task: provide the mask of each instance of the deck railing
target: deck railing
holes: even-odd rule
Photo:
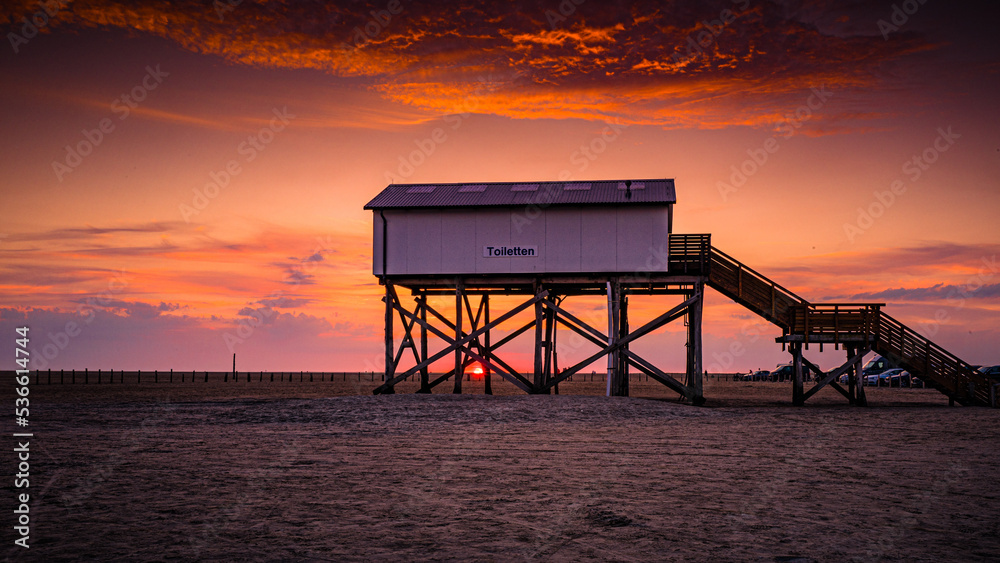
[[[783,329],[786,335],[802,335],[807,343],[811,337],[825,336],[816,340],[838,343],[845,340],[866,342],[877,352],[963,404],[991,405],[991,382],[987,377],[959,358],[883,312],[881,303],[810,303],[711,245],[711,238],[709,234],[680,235],[670,234],[669,239],[669,271],[676,275],[706,275],[708,285]]]

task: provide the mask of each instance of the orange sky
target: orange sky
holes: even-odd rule
[[[0,327],[33,326],[39,368],[227,369],[234,347],[242,369],[373,369],[381,353],[380,293],[371,271],[371,216],[361,208],[390,181],[435,182],[653,178],[676,179],[675,232],[711,232],[715,245],[810,300],[886,301],[888,313],[925,331],[971,363],[996,364],[1000,302],[997,230],[1000,114],[996,108],[1000,60],[991,25],[997,10],[989,3],[928,3],[893,24],[893,3],[766,1],[584,3],[562,16],[558,2],[413,4],[401,0],[318,7],[247,1],[218,13],[211,3],[68,2],[55,14],[40,16],[38,2],[8,2],[0,13],[8,35],[3,51],[4,173],[0,234]],[[710,296],[705,316],[706,365],[745,370],[786,361],[771,329],[719,295]],[[679,327],[669,327],[649,341],[650,356],[670,371],[684,366]],[[239,343],[225,340],[256,314],[265,321]],[[723,353],[735,341],[749,349],[729,364]],[[649,302],[637,314],[650,317],[674,304]],[[595,143],[609,123],[617,133],[613,141]],[[76,336],[63,336],[70,321],[82,327]],[[827,367],[838,358],[814,354]]]

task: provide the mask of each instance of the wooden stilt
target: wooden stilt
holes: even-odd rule
[[[384,298],[385,308],[384,319],[385,325],[384,329],[385,351],[385,370],[384,372],[385,388],[382,392],[384,394],[394,394],[394,385],[390,383],[393,378],[395,367],[394,348],[393,325],[393,307],[395,299],[395,294],[392,283],[386,279],[385,284],[386,289]]]
[[[543,346],[544,335],[543,312],[543,307],[540,302],[536,302],[534,306],[535,319],[534,324],[534,357],[532,374],[533,389],[532,393],[537,393],[540,388],[544,385]],[[538,293],[540,289],[539,285],[536,281],[535,286],[535,292]]]
[[[864,353],[857,355],[857,360],[854,362],[853,369],[857,383],[856,394],[856,404],[859,406],[868,406],[867,400],[863,383],[861,380],[863,373],[863,361]],[[866,346],[860,349],[863,350],[867,353],[868,347]]]
[[[455,296],[455,312],[456,316],[455,329],[455,340],[457,341],[463,338],[462,327],[464,290],[461,283],[456,285]],[[462,394],[462,381],[464,373],[464,356],[461,348],[456,348],[454,356],[455,362],[454,388],[452,393],[457,394]]]
[[[695,287],[695,293],[688,297],[694,299],[688,307],[687,314],[688,319],[687,336],[687,384],[692,392],[692,404],[699,405],[704,404],[703,387],[703,359],[702,336],[702,317],[704,289],[704,284],[699,283]]]
[[[850,405],[856,404],[857,400],[857,388],[860,384],[859,377],[859,373],[857,372],[856,365],[852,363],[850,368],[847,373],[848,375],[848,397]],[[845,349],[847,354],[847,358],[849,362],[857,353],[858,347],[851,345],[845,345]]]
[[[485,395],[493,395],[491,376],[493,372],[488,364],[483,366],[484,374]],[[490,325],[489,302],[489,295],[485,293],[482,297],[484,321],[483,319],[484,326]],[[491,332],[488,327],[483,336],[483,340],[484,348],[483,355],[487,357],[491,356]]]
[[[793,388],[792,399],[793,405],[798,406],[804,405],[803,388],[803,368],[802,347],[802,343],[794,343],[790,346],[793,358]]]
[[[420,361],[426,360],[428,352],[428,344],[426,323],[427,299],[426,294],[421,294],[418,298],[418,313],[420,321]],[[420,387],[416,393],[431,393],[431,389],[429,385],[429,370],[428,366],[424,366],[419,370]]]
[[[559,372],[558,363],[558,347],[557,343],[558,327],[558,323],[556,322],[558,314],[556,310],[550,309],[552,313],[553,323],[551,349],[553,372],[556,376]],[[554,394],[559,395],[559,390],[558,383],[553,386]],[[560,304],[563,300],[560,299],[555,301]]]
[[[607,283],[608,301],[608,346],[613,348],[614,352],[608,354],[606,385],[606,396],[613,396],[617,387],[616,384],[618,363],[617,344],[619,332],[618,327],[618,285],[616,280],[609,280]]]
[[[616,352],[617,360],[617,390],[615,395],[626,397],[630,395],[630,390],[628,353],[629,347],[627,343]],[[618,291],[618,341],[624,340],[629,335],[628,318],[628,297],[619,284]]]

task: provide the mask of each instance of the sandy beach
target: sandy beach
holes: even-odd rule
[[[937,391],[917,389],[869,389],[870,408],[852,407],[832,391],[818,393],[805,408],[791,407],[789,384],[706,380],[706,407],[684,405],[657,383],[633,382],[631,398],[603,398],[601,381],[566,383],[560,396],[523,396],[508,384],[495,384],[496,396],[481,395],[481,382],[466,382],[467,395],[414,395],[408,382],[393,396],[372,396],[370,381],[258,382],[32,386],[32,549],[7,549],[10,560],[184,560],[313,561],[418,560],[544,561],[729,560],[769,561],[996,560],[1000,555],[1000,410],[950,407]]]

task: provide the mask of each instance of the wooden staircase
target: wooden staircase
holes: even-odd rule
[[[673,235],[669,237],[669,271],[676,274],[705,276],[709,286],[782,329],[785,336],[800,336],[803,342],[862,343],[960,404],[991,406],[991,381],[967,363],[882,311],[884,304],[810,303],[711,245],[710,235]]]

